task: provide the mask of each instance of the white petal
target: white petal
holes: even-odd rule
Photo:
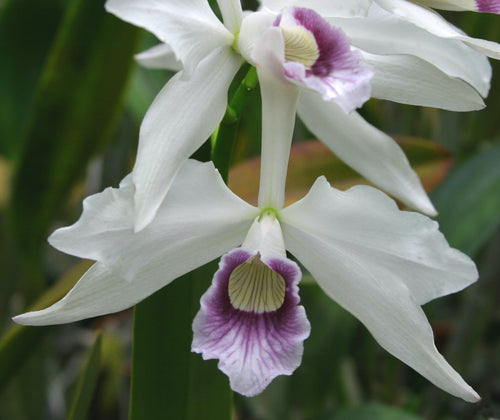
[[[470,10],[477,11],[477,0],[419,0],[419,3],[426,6],[439,9],[448,10],[460,11],[461,10]]]
[[[429,63],[414,56],[402,55],[378,55],[363,53],[365,61],[372,66],[375,71],[375,75],[371,81],[372,87],[372,96],[397,102],[415,105],[436,107],[453,111],[468,111],[482,109],[485,105],[479,93],[470,85],[462,80],[450,77]]]
[[[370,18],[334,19],[328,19],[331,24],[340,26],[351,40],[353,45],[367,52],[380,55],[401,54],[412,55],[427,61],[451,77],[459,78],[471,84],[484,98],[487,94],[489,89],[491,76],[491,66],[485,56],[457,40],[446,38],[441,38],[387,12],[374,4],[370,10]]]
[[[83,258],[93,259],[103,263],[116,275],[131,282],[147,279],[158,284],[164,276],[171,280],[208,262],[240,244],[259,211],[234,195],[225,185],[212,163],[205,163],[189,160],[183,166],[176,177],[169,194],[159,210],[157,216],[150,225],[140,232],[133,233],[133,186],[128,179],[122,183],[119,189],[110,188],[85,200],[83,215],[74,225],[57,230],[49,239],[50,244],[64,252]]]
[[[459,29],[455,27],[435,12],[431,10],[405,0],[376,0],[379,5],[388,11],[406,20],[423,29],[440,37],[458,40],[463,42],[478,51],[496,59],[500,59],[500,44],[490,41],[470,37],[466,35]]]
[[[182,64],[177,59],[171,47],[166,44],[160,44],[151,48],[136,55],[135,56],[136,61],[143,67],[155,69],[165,69],[175,71],[182,70]]]
[[[301,7],[311,9],[324,16],[337,16],[341,17],[362,16],[366,14],[370,5],[373,0],[351,0],[347,1],[343,0],[330,0],[326,1],[322,0],[261,0],[261,4],[275,11],[280,11],[289,7]]]
[[[394,140],[368,123],[358,113],[345,114],[339,106],[332,102],[324,102],[317,93],[301,90],[298,105],[299,116],[311,131],[331,149],[340,158],[373,183],[396,197],[409,206],[429,215],[435,215],[436,212],[424,190],[417,175],[412,169],[404,153]]]
[[[430,7],[447,10],[461,11],[465,10],[469,10],[481,12],[486,13],[493,13],[500,14],[500,0],[419,0],[418,3]]]
[[[432,330],[419,304],[435,297],[459,290],[478,279],[474,264],[468,257],[456,250],[450,248],[434,222],[420,214],[399,211],[395,203],[378,190],[364,186],[356,187],[346,192],[334,191],[323,178],[318,180],[305,198],[281,212],[281,217],[286,246],[305,266],[328,295],[361,320],[384,348],[444,390],[467,401],[474,402],[479,400],[479,396],[441,356],[434,345]]]
[[[129,308],[169,283],[173,280],[167,271],[164,276],[152,279],[148,277],[142,277],[133,282],[129,282],[115,275],[101,263],[96,263],[87,271],[68,294],[62,299],[46,309],[22,314],[12,318],[15,322],[24,325],[49,325],[67,323],[115,312]]]
[[[224,24],[229,30],[233,34],[239,30],[241,23],[243,15],[240,0],[217,0],[217,3],[221,12],[223,18]]]
[[[159,40],[170,45],[182,63],[186,72],[185,76],[189,76],[201,60],[218,47],[231,45],[234,39],[234,35],[226,29],[214,14],[206,0],[170,0],[166,1],[148,0],[108,0],[105,6],[107,10],[122,19],[135,25],[145,28],[157,36]]]
[[[158,208],[166,195],[176,173],[185,160],[207,139],[221,121],[226,109],[228,88],[241,63],[241,58],[228,48],[221,48],[202,61],[189,80],[184,80],[181,72],[176,74],[160,92],[146,114],[141,126],[137,159],[133,171],[133,177],[136,188],[135,198],[136,206],[136,230],[141,230],[153,219]]]
[[[278,79],[264,68],[259,65],[257,69],[262,99],[262,134],[261,157],[261,168],[259,194],[258,202],[260,208],[271,207],[277,209],[284,207],[285,185],[289,156],[295,121],[296,107],[299,89],[295,85]],[[279,32],[275,32],[277,40],[281,39]],[[256,57],[260,62],[264,62],[264,57]],[[270,42],[267,46],[272,47],[274,43]],[[268,66],[275,66],[271,62]]]

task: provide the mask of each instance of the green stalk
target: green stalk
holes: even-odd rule
[[[231,101],[227,108],[225,115],[218,129],[212,137],[212,159],[215,165],[225,182],[227,182],[228,174],[241,117],[244,108],[258,84],[257,72],[255,67],[252,66],[242,80]]]
[[[134,312],[134,321],[130,413],[130,420],[154,419],[213,420],[230,420],[232,415],[232,394],[227,377],[218,370],[216,361],[203,361],[200,355],[191,353],[192,329],[192,321],[200,307],[200,297],[206,291],[217,268],[217,263],[214,261],[185,275],[136,306]],[[226,182],[240,118],[245,105],[258,82],[255,69],[252,66],[236,91],[227,109],[225,116],[213,137],[212,157],[215,165]],[[208,157],[209,151],[203,148],[196,157],[202,160]]]

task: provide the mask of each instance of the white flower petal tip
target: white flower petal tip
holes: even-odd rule
[[[341,159],[378,187],[395,197],[411,208],[432,216],[438,214],[425,191],[418,176],[411,167],[407,158],[403,151],[392,138],[369,124],[356,111],[346,115],[339,106],[332,102],[326,102],[315,92],[301,90],[298,104],[298,114],[310,131],[320,139]]]
[[[192,351],[202,354],[203,359],[219,359],[219,369],[229,377],[231,388],[238,393],[249,397],[261,393],[277,375],[290,375],[300,365],[303,352],[303,341],[309,336],[310,326],[303,307],[299,306],[298,283],[301,277],[300,269],[295,263],[285,258],[273,257],[267,260],[242,248],[238,248],[223,256],[212,284],[201,300],[201,308],[193,322],[193,335]]]
[[[411,208],[415,209],[428,216],[433,217],[437,217],[438,213],[434,206],[425,192],[422,194],[416,195],[414,196],[419,198],[412,203],[408,202]]]
[[[185,69],[184,77],[189,77],[203,59],[212,51],[222,46],[229,47],[234,40],[234,36],[220,21],[213,12],[207,0],[173,0],[167,1],[145,0],[107,0],[105,6],[106,10],[123,20],[146,29],[154,34],[161,41],[169,45]]]
[[[320,93],[324,100],[335,100],[346,113],[362,106],[370,97],[371,92],[370,81],[374,73],[370,66],[365,63],[360,52],[350,48],[350,41],[341,30],[332,26],[313,10],[304,8],[295,7],[278,17],[275,25],[281,28],[285,47],[285,61],[283,65],[285,76],[291,81]]]
[[[178,71],[182,70],[182,65],[169,45],[165,44],[159,44],[134,56],[135,60],[142,66],[146,68],[157,69],[165,69],[173,71]]]

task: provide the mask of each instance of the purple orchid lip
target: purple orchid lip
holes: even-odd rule
[[[258,395],[277,375],[290,375],[300,364],[303,351],[303,341],[309,336],[310,326],[303,307],[299,305],[298,284],[302,274],[295,263],[285,258],[272,258],[263,262],[260,257],[240,248],[232,251],[222,257],[219,269],[214,276],[213,283],[201,299],[201,307],[193,322],[193,335],[192,351],[202,354],[204,359],[219,359],[219,368],[229,376],[232,389],[246,396]],[[282,285],[275,285],[275,295],[267,301],[269,305],[265,308],[251,299],[236,299],[238,308],[231,302],[230,282],[231,276],[245,264],[252,265],[252,271],[268,270],[275,274],[267,273],[268,284],[259,286],[270,287],[271,283],[283,281]],[[251,283],[254,278],[237,276],[239,282],[247,281],[248,291],[260,285]],[[256,297],[258,293],[256,289],[245,296]],[[241,292],[242,283],[237,286]]]
[[[370,97],[371,91],[370,81],[373,76],[373,70],[363,60],[362,54],[356,50],[351,50],[350,41],[341,29],[332,26],[317,13],[311,9],[292,7],[286,12],[278,16],[273,26],[279,26],[282,30],[285,46],[285,61],[283,65],[285,76],[291,81],[305,86],[322,94],[324,100],[335,100],[346,112],[350,112],[364,103]]]
[[[479,12],[488,13],[500,14],[500,1],[498,0],[476,0],[477,9]]]

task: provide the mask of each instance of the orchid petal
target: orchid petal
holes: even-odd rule
[[[416,173],[412,169],[404,153],[394,140],[368,123],[358,113],[345,114],[337,104],[323,101],[319,95],[313,92],[302,90],[299,97],[298,108],[299,116],[309,129],[313,133],[321,140],[341,159],[373,183],[396,197],[409,206],[429,215],[435,215],[436,211],[425,192]]]
[[[431,10],[405,0],[376,0],[379,5],[391,13],[423,29],[440,37],[458,40],[463,42],[472,48],[488,56],[496,59],[500,59],[500,44],[491,41],[469,37],[438,14]]]
[[[365,61],[372,66],[375,71],[375,77],[371,80],[372,88],[372,96],[379,98],[412,105],[435,107],[453,111],[468,111],[481,109],[485,106],[481,97],[475,89],[467,83],[459,79],[449,77],[444,73],[427,62],[416,57],[405,55],[378,55],[363,53]]]
[[[129,282],[113,273],[102,263],[98,262],[91,267],[68,293],[65,297],[51,306],[42,310],[25,313],[12,318],[17,324],[34,326],[60,324],[78,321],[84,319],[116,312],[129,308],[136,304],[172,281],[171,276],[167,275],[162,277],[150,278],[146,275],[133,282]]]
[[[231,33],[235,33],[239,30],[243,16],[243,14],[240,0],[217,0],[217,3],[221,12],[223,18],[224,24],[228,29]]]
[[[202,61],[189,80],[182,80],[182,72],[176,74],[159,93],[147,113],[141,126],[138,153],[132,176],[136,187],[135,199],[136,207],[136,218],[135,227],[138,232],[150,223],[166,195],[175,175],[182,164],[210,135],[221,121],[226,109],[228,88],[241,63],[241,58],[228,48],[222,48],[215,51]]]
[[[218,47],[231,45],[234,39],[234,35],[226,29],[214,14],[206,0],[171,0],[167,1],[145,0],[108,0],[105,6],[107,11],[112,13],[121,19],[133,24],[144,28],[156,35],[159,40],[171,46],[176,55],[182,63],[185,70],[184,76],[188,78],[200,62],[211,52]]]
[[[281,11],[284,9],[294,7],[299,7],[311,9],[324,16],[350,17],[355,16],[365,16],[373,0],[352,0],[348,1],[342,0],[330,0],[326,1],[322,0],[261,0],[262,5],[275,11]]]
[[[260,299],[253,295],[243,308],[235,307],[229,291],[231,278],[236,269],[247,263],[253,254],[244,249],[236,249],[222,257],[219,269],[215,275],[211,286],[202,297],[200,310],[193,321],[193,336],[192,351],[202,354],[204,359],[219,359],[218,368],[230,377],[230,384],[232,389],[246,396],[253,396],[259,393],[278,375],[289,375],[300,365],[303,351],[303,341],[309,336],[310,326],[303,307],[299,306],[298,285],[301,275],[297,264],[283,257],[276,257],[259,261],[260,268],[268,271],[266,279],[246,276],[237,279],[243,283],[244,291],[236,290],[240,293],[260,293],[255,289],[264,282],[276,281],[276,274],[283,283],[282,288],[273,283],[266,286],[273,289],[264,291],[265,296],[272,294],[281,295],[281,300],[271,302],[271,306],[279,302],[279,306],[275,309],[254,311],[248,309],[248,304]],[[257,266],[250,272],[255,275]]]
[[[446,10],[460,11],[467,10],[476,11],[486,13],[493,13],[500,14],[500,0],[419,0],[418,3],[434,8]]]
[[[393,15],[373,4],[368,18],[337,19],[329,19],[329,22],[342,28],[350,39],[353,45],[367,52],[380,55],[403,54],[415,56],[430,63],[451,77],[462,79],[473,86],[483,97],[487,96],[490,85],[491,73],[491,66],[485,56],[457,40],[446,38],[441,38],[398,17]]]
[[[433,298],[460,290],[477,279],[477,272],[473,262],[462,253],[449,247],[443,236],[438,230],[437,224],[421,214],[397,210],[396,203],[379,191],[367,186],[359,186],[343,192],[331,188],[325,178],[319,178],[305,198],[280,212],[286,246],[306,267],[327,294],[359,319],[368,328],[380,345],[442,389],[467,401],[474,402],[479,400],[479,396],[442,357],[434,345],[432,329],[419,305]]]
[[[160,44],[151,48],[136,55],[135,56],[136,61],[143,67],[155,69],[164,69],[171,70],[176,72],[182,69],[182,64],[177,59],[171,47],[166,44]]]
[[[176,177],[170,191],[152,223],[141,232],[133,233],[133,186],[128,176],[117,189],[109,188],[100,193],[87,198],[84,202],[84,208],[81,218],[71,226],[57,230],[49,239],[50,244],[64,252],[83,258],[93,259],[103,263],[116,275],[132,283],[145,278],[158,284],[166,278],[170,281],[212,260],[240,244],[259,211],[234,195],[226,186],[212,163],[205,163],[189,160],[183,166]]]

